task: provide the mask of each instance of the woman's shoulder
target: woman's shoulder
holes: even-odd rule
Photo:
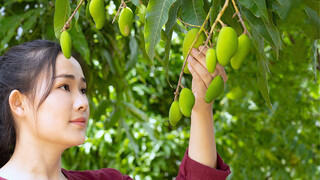
[[[70,180],[77,179],[75,180],[94,179],[102,179],[106,180],[110,179],[115,180],[119,179],[124,180],[129,180],[133,179],[129,176],[127,175],[124,175],[119,171],[115,169],[109,168],[105,168],[97,170],[93,170],[77,171],[73,171],[67,170],[62,168],[62,173]]]

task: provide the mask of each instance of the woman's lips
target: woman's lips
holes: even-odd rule
[[[74,120],[70,121],[70,123],[81,126],[81,127],[85,127],[86,122],[85,119],[86,118],[81,117],[79,118],[78,118]]]

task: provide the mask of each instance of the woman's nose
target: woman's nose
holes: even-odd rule
[[[80,92],[76,97],[74,105],[75,110],[78,111],[86,111],[88,107],[88,101],[86,96],[82,94],[80,96]]]

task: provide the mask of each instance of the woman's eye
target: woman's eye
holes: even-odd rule
[[[59,88],[61,88],[67,91],[70,91],[69,85],[65,84],[66,85],[63,85]]]
[[[84,94],[86,94],[87,90],[88,89],[84,88],[80,90],[82,91],[81,92]]]

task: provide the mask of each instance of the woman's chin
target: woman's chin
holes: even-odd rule
[[[68,149],[70,147],[82,145],[85,141],[85,135],[81,136],[73,136],[72,140],[71,138],[68,139],[66,143],[68,145]]]

